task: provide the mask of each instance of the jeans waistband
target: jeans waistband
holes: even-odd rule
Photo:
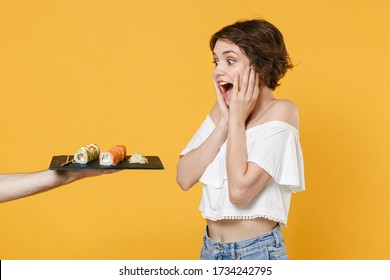
[[[203,239],[204,246],[210,251],[215,252],[219,252],[227,254],[231,254],[233,255],[249,248],[253,248],[254,246],[259,247],[272,246],[279,247],[283,241],[283,237],[280,225],[277,225],[274,229],[264,234],[245,240],[233,242],[218,242],[210,239],[207,233],[207,227]]]

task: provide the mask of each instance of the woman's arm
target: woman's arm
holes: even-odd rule
[[[229,125],[229,130],[227,150],[227,174],[229,185],[229,198],[232,204],[239,205],[243,205],[249,203],[252,198],[263,188],[271,177],[269,174],[256,164],[247,161],[247,152],[245,126],[238,123]]]
[[[46,170],[32,173],[8,174],[0,174],[0,202],[4,202],[28,196],[53,189],[62,185],[68,184],[72,182],[83,178],[116,172],[117,171],[105,170],[77,170],[65,171]]]
[[[234,204],[247,204],[258,192],[262,190],[271,178],[271,175],[255,163],[247,162],[247,152],[245,126],[238,122],[232,122],[229,125],[229,130],[227,150],[227,172],[229,183],[229,193],[230,201]],[[299,114],[295,104],[288,100],[280,100],[272,105],[271,109],[268,113],[269,120],[279,120],[290,124],[298,129],[299,127]]]
[[[217,124],[215,128],[206,140],[197,148],[189,152],[180,158],[177,167],[177,183],[183,190],[187,190],[197,183],[209,164],[211,163],[217,154],[220,148],[226,140],[228,132],[228,108],[222,96],[222,94],[217,84],[215,75],[213,78],[213,83],[216,95],[216,101],[209,115],[213,121],[213,122]]]
[[[249,203],[254,196],[262,189],[263,189],[272,176],[256,164],[248,161],[246,139],[246,128],[245,124],[248,117],[251,112],[260,92],[257,79],[255,78],[254,71],[245,74],[243,84],[239,92],[238,87],[238,81],[236,81],[229,114],[229,128],[227,144],[227,175],[229,183],[229,197],[232,204],[241,205]],[[268,114],[268,117],[273,120],[277,119],[291,124],[297,128],[299,124],[299,119],[297,110],[294,104],[286,100],[276,102]]]
[[[258,99],[260,93],[259,80],[254,70],[249,66],[243,77],[241,86],[239,89],[239,76],[235,77],[231,104],[229,114],[229,124],[227,146],[227,174],[229,185],[229,198],[232,204],[247,204],[267,183],[271,176],[256,164],[247,161],[246,128],[246,122],[254,107]]]
[[[177,182],[180,187],[184,190],[190,189],[193,185],[197,183],[207,167],[213,160],[217,154],[220,148],[225,141],[226,140],[228,127],[226,122],[222,121],[219,115],[219,111],[218,104],[216,103],[210,113],[210,117],[215,120],[215,119],[219,119],[215,128],[206,140],[197,148],[189,152],[185,155],[181,157],[178,163],[177,168]]]

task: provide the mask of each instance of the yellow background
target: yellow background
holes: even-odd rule
[[[290,259],[390,259],[390,221],[389,146],[390,116],[389,112],[390,18],[390,1],[263,1],[257,0],[225,1],[128,1],[122,0],[88,1],[0,0],[0,99],[1,173],[29,172],[47,169],[53,155],[74,153],[83,144],[96,143],[104,149],[116,144],[126,144],[129,153],[137,152],[160,156],[166,169],[162,171],[126,171],[95,178],[90,178],[35,196],[0,204],[0,259],[198,259],[205,224],[197,209],[201,193],[199,184],[188,192],[181,191],[175,181],[178,156],[210,109],[215,99],[211,80],[212,60],[208,44],[211,34],[236,20],[262,17],[274,23],[284,34],[288,50],[296,66],[282,81],[282,86],[275,91],[277,97],[293,99],[300,109],[301,123],[301,141],[305,160],[306,192],[293,195],[288,227],[283,229]]]

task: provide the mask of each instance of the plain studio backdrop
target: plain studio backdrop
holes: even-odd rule
[[[84,144],[95,143],[105,149],[117,144],[127,145],[129,155],[135,152],[160,156],[166,170],[150,171],[125,171],[100,177],[90,178],[35,196],[0,204],[0,259],[198,259],[205,223],[197,209],[201,194],[200,183],[187,192],[182,192],[176,183],[176,166],[180,152],[198,128],[215,101],[211,75],[213,64],[208,42],[211,35],[224,26],[241,19],[264,18],[277,26],[284,35],[287,48],[296,67],[285,76],[275,94],[279,98],[289,98],[298,105],[301,119],[301,140],[305,163],[306,192],[293,194],[288,225],[283,230],[290,259],[390,259],[390,188],[388,167],[390,160],[389,138],[390,124],[388,83],[390,59],[390,1],[264,1],[260,0],[222,1],[144,1],[106,0],[98,1],[0,0],[0,173],[30,172],[47,169],[53,155],[72,154]]]

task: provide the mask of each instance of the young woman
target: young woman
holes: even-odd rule
[[[206,232],[203,238],[204,243],[201,252],[201,259],[288,259],[280,226],[286,225],[292,192],[304,191],[303,159],[299,139],[299,118],[298,111],[294,103],[288,100],[276,99],[273,92],[278,85],[279,81],[292,66],[281,32],[270,23],[264,20],[250,20],[236,23],[223,28],[212,36],[210,43],[214,61],[213,79],[217,100],[211,111],[182,153],[177,168],[177,182],[183,190],[188,190],[199,181],[203,184],[201,204],[199,208],[207,222]]]

